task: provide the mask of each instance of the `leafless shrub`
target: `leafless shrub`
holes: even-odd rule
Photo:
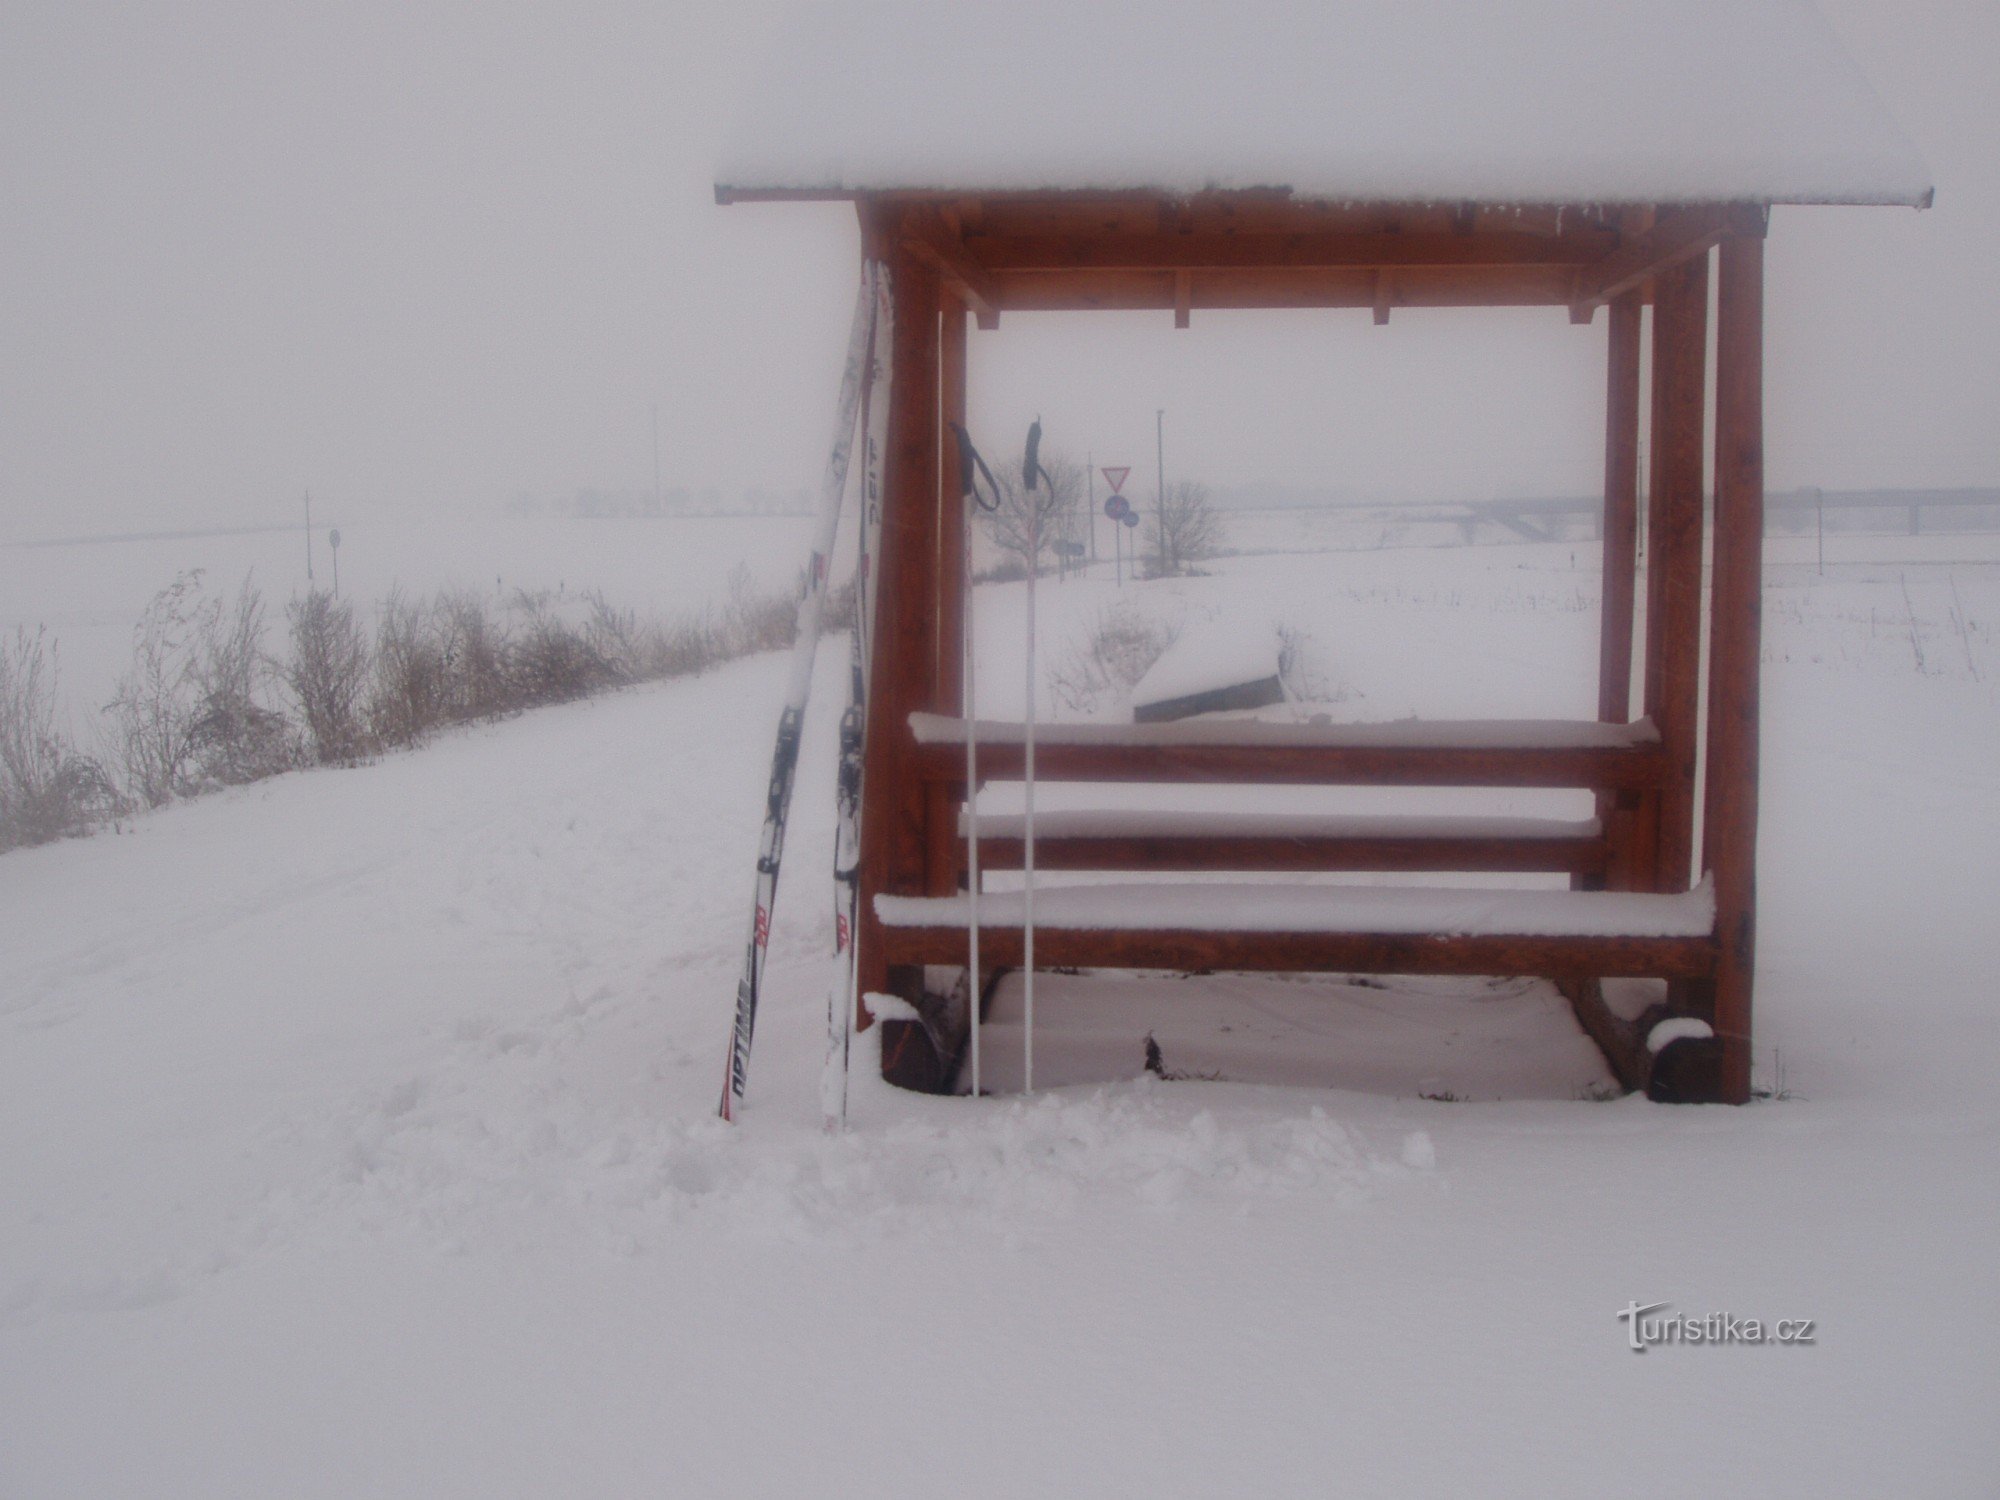
[[[273,664],[264,649],[265,609],[261,594],[246,577],[229,609],[214,600],[198,615],[193,672],[197,708],[192,728],[194,786],[245,785],[291,768],[296,762],[294,738],[283,714],[269,706]]]
[[[96,759],[79,753],[55,722],[59,665],[56,647],[41,629],[32,635],[17,627],[12,640],[0,649],[0,849],[36,844],[86,831],[94,819],[117,811],[118,794]]]
[[[746,565],[739,564],[730,576],[728,595],[720,614],[720,648],[728,658],[791,646],[797,630],[799,600],[785,594],[757,592]]]
[[[617,675],[583,630],[569,624],[545,595],[523,595],[517,596],[516,608],[524,618],[510,649],[510,679],[513,701],[522,708],[572,701],[617,684]]]
[[[1167,486],[1160,505],[1145,517],[1144,565],[1152,576],[1185,572],[1194,561],[1214,554],[1223,545],[1225,526],[1206,485],[1184,481]]]
[[[348,764],[367,752],[368,746],[362,715],[362,701],[370,673],[369,648],[353,616],[352,606],[316,589],[288,605],[291,648],[285,674],[304,724],[309,758],[320,764]]]
[[[221,785],[240,784],[285,769],[291,762],[290,739],[282,716],[265,703],[271,666],[263,651],[263,605],[260,593],[247,578],[230,607],[204,593],[201,569],[182,572],[150,602],[134,631],[133,660],[107,709],[111,722],[110,741],[129,796],[151,807]]]
[[[433,623],[436,611],[394,589],[379,609],[374,647],[373,678],[366,706],[367,723],[376,741],[387,746],[413,746],[446,721],[451,694],[447,679],[446,652]]]
[[[119,682],[107,712],[111,720],[110,743],[130,796],[150,807],[163,805],[184,785],[193,753],[192,735],[195,661],[192,646],[202,605],[200,569],[181,573],[151,600],[134,629],[132,666]]]
[[[844,632],[855,628],[858,620],[858,602],[859,592],[854,582],[850,581],[829,590],[822,614],[822,630],[828,633]]]
[[[1062,706],[1079,713],[1095,713],[1128,700],[1131,690],[1179,636],[1180,623],[1153,617],[1130,602],[1121,601],[1099,609],[1087,631],[1056,658],[1046,677],[1051,692]]]
[[[485,597],[474,590],[442,591],[431,610],[442,648],[448,714],[455,720],[466,720],[505,712],[510,706],[508,643],[506,629],[492,619]]]

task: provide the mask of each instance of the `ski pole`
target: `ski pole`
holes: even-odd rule
[[[1023,962],[1024,985],[1024,1093],[1033,1093],[1035,889],[1035,761],[1037,710],[1036,653],[1036,589],[1041,531],[1041,502],[1036,498],[1037,476],[1046,483],[1052,500],[1055,488],[1038,460],[1041,426],[1038,416],[1028,431],[1022,476],[1028,502],[1029,558],[1026,592],[1026,706],[1024,718]]]
[[[965,585],[962,603],[962,690],[966,729],[966,819],[968,854],[969,952],[968,978],[970,1022],[971,1094],[977,1100],[982,1090],[980,909],[981,877],[979,861],[977,801],[979,786],[977,775],[973,555],[973,523],[978,509],[998,510],[998,488],[964,428],[953,422],[952,429],[959,448],[962,503],[966,510],[962,561]],[[992,501],[981,500],[976,483],[977,473],[985,473]]]

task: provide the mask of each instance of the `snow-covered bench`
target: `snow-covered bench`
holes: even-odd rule
[[[1713,973],[1715,906],[1709,886],[1674,895],[1615,892],[1206,883],[1045,886],[1037,894],[1037,966],[1355,972],[1521,974],[1599,979],[1616,976],[1699,978]],[[964,894],[946,897],[875,897],[891,963],[966,964],[972,900]],[[1023,898],[1019,892],[994,892],[980,897],[982,958],[991,965],[1017,965],[1022,959]]]
[[[1163,810],[1053,811],[1036,814],[1037,868],[1053,870],[1312,871],[1545,871],[1600,876],[1608,866],[1609,852],[1601,821],[1534,818],[1310,815]],[[1019,869],[1024,862],[1024,818],[1018,814],[984,815],[978,820],[981,870]],[[968,819],[960,813],[960,838],[968,833]]]
[[[1652,722],[1626,724],[1544,720],[1299,724],[1211,720],[1160,724],[1054,724],[1037,729],[1037,779],[1079,782],[1177,782],[1542,787],[1569,787],[1631,794],[1660,787],[1671,772]],[[1605,876],[1614,854],[1605,828],[1595,820],[1403,817],[1322,817],[1214,812],[1120,812],[1049,812],[1036,817],[1037,863],[1051,869],[1226,871],[1555,871],[1595,879]],[[1024,726],[918,713],[910,717],[917,773],[947,801],[963,801],[966,737],[975,733],[981,782],[1022,777]],[[980,824],[982,867],[1004,870],[1023,863],[1022,821],[1017,817],[987,817]],[[957,820],[960,873],[964,868],[964,817]]]
[[[1203,720],[1156,724],[1052,724],[1037,727],[1037,777],[1068,781],[1549,787],[1639,789],[1663,786],[1671,771],[1650,718],[1626,724],[1563,720],[1407,721],[1358,724],[1273,723],[1250,720]],[[1017,780],[1022,776],[1025,730],[1019,723],[914,713],[909,718],[919,776],[962,786],[966,739],[976,735],[980,779]]]

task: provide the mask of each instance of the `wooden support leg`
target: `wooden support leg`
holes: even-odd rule
[[[1709,679],[1709,720],[1704,847],[1717,895],[1719,958],[1714,997],[1714,1027],[1722,1045],[1719,1096],[1723,1102],[1744,1103],[1750,1096],[1752,987],[1755,943],[1755,868],[1758,797],[1762,560],[1764,521],[1761,399],[1763,240],[1752,235],[1724,239],[1719,250],[1716,450],[1716,529]]]

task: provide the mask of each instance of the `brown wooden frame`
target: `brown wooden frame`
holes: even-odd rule
[[[1037,947],[1052,964],[1070,950],[1119,953],[1137,966],[1342,967],[1431,972],[1537,972],[1563,977],[1584,1018],[1591,978],[1636,972],[1675,980],[1675,1006],[1713,1022],[1721,1058],[1706,1096],[1741,1103],[1750,1093],[1763,449],[1761,427],[1762,204],[1622,205],[1320,204],[1276,192],[1210,193],[1183,200],[1123,193],[861,195],[857,200],[866,251],[889,265],[896,320],[878,621],[867,728],[859,960],[863,991],[891,990],[921,1000],[921,965],[954,948],[948,934],[886,933],[872,911],[874,894],[944,894],[960,879],[962,760],[955,747],[917,744],[906,723],[912,710],[960,713],[961,521],[945,431],[966,412],[966,319],[991,328],[1007,311],[1142,308],[1171,312],[1180,326],[1211,308],[1353,307],[1385,322],[1393,308],[1544,305],[1581,321],[1609,306],[1600,719],[1622,723],[1632,711],[1635,623],[1644,609],[1642,706],[1659,728],[1658,744],[1592,748],[1044,745],[1037,773],[1086,779],[1580,787],[1597,791],[1604,839],[1563,856],[1475,841],[1449,850],[1285,840],[1245,844],[1147,839],[1091,852],[1054,845],[1056,862],[1116,857],[1202,868],[1350,868],[1364,857],[1403,869],[1450,857],[1466,868],[1565,868],[1580,885],[1663,892],[1689,888],[1697,839],[1717,896],[1718,928],[1711,940],[1422,939],[1266,933],[1195,945],[1150,934],[1041,935]],[[1719,262],[1714,413],[1713,589],[1703,590],[1710,259]],[[1651,430],[1643,603],[1637,585],[1641,425]],[[984,774],[1018,777],[1019,747],[983,746]],[[1652,400],[1642,425],[1639,366],[1650,305]],[[1706,621],[1709,709],[1704,730],[1699,692]],[[852,194],[726,193],[726,201]],[[993,934],[992,961],[1008,962],[1005,935]],[[1694,806],[1698,767],[1705,766],[1706,806]]]

